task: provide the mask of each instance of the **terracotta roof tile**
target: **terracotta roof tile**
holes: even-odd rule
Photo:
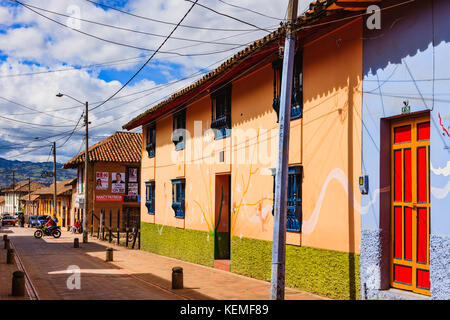
[[[70,194],[72,189],[71,182],[75,179],[68,179],[70,180],[58,181],[56,185],[57,189],[57,195],[59,195]],[[54,192],[54,184],[51,184],[51,185],[47,187],[41,188],[32,193],[32,195],[52,195]],[[25,200],[28,200],[25,196]]]
[[[39,195],[33,194],[30,195],[30,197],[29,196],[28,194],[25,194],[19,198],[19,200],[24,201],[28,201],[29,199],[29,197],[31,201],[34,201],[39,198]]]
[[[13,192],[11,191],[18,192],[28,192],[29,188],[28,187],[29,181],[27,180],[16,182],[14,190],[12,185],[2,190],[2,192]],[[35,191],[36,190],[45,187],[45,185],[43,185],[34,181],[31,181],[30,188],[31,192]]]
[[[219,75],[230,69],[247,57],[266,47],[271,44],[276,43],[284,37],[286,32],[286,26],[282,25],[278,29],[261,39],[257,40],[242,50],[237,53],[214,70],[205,75],[200,79],[196,81],[187,87],[175,93],[167,99],[149,109],[131,120],[122,127],[124,129],[130,130],[140,125],[142,125],[145,119],[160,109],[168,105],[183,96],[197,89],[204,84],[214,79]],[[316,0],[311,3],[308,11],[307,11],[298,17],[295,23],[295,27],[297,28],[316,22],[319,18],[327,13],[327,9],[333,4],[342,0]],[[367,0],[370,2],[379,0]]]
[[[90,147],[89,150],[89,162],[118,162],[137,163],[141,161],[142,139],[142,133],[122,132],[120,131]],[[85,152],[83,151],[63,165],[63,169],[74,168],[85,162]]]

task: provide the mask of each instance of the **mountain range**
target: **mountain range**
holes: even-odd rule
[[[15,182],[26,180],[30,177],[34,181],[38,182],[45,185],[49,185],[54,182],[52,176],[43,177],[42,172],[53,173],[53,162],[36,162],[12,160],[8,160],[0,157],[0,189],[12,185],[12,173],[15,169]],[[56,163],[57,171],[57,181],[71,179],[76,177],[77,169],[62,169],[62,163]]]

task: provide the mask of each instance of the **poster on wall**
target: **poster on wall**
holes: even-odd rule
[[[129,183],[128,186],[128,195],[137,195],[138,193],[138,183]]]
[[[111,193],[125,193],[125,173],[120,173],[114,172],[113,171],[112,176]]]
[[[109,173],[107,172],[96,172],[96,190],[106,190],[108,189],[109,177]]]
[[[129,182],[138,182],[138,176],[137,178],[138,173],[138,169],[136,168],[129,168]]]

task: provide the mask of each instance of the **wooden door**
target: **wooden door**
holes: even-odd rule
[[[392,146],[391,159],[391,262],[391,283],[392,287],[411,291],[422,294],[430,295],[429,251],[430,207],[429,157],[430,153],[430,123],[429,116],[406,119],[393,122],[391,130],[391,142]]]

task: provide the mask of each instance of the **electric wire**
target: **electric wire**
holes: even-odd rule
[[[226,17],[239,22],[253,27],[259,30],[264,31],[270,33],[271,31],[267,29],[259,27],[254,24],[235,17],[218,11],[202,4],[199,3],[198,4],[196,0],[195,3],[198,6],[222,16]],[[192,0],[184,0],[193,3],[194,3],[194,1]]]
[[[323,24],[327,24],[335,22],[345,20],[343,19],[340,19],[336,20],[325,23]],[[409,3],[414,1],[416,0],[409,0],[411,1],[407,1],[401,4],[398,5],[401,5],[407,3]],[[302,29],[308,27],[314,27],[319,25],[315,25],[313,26],[306,26],[298,29]],[[351,16],[353,17],[348,17],[344,19],[354,18],[357,16]],[[382,9],[386,9],[388,8],[384,8]],[[361,16],[361,15],[357,15],[360,16]],[[361,14],[363,15],[365,14]],[[323,25],[322,23],[321,25]]]
[[[261,64],[266,63],[266,60],[271,59],[270,54],[269,56],[248,68],[245,72],[234,77],[226,82],[220,86],[215,88],[212,92],[215,92],[221,89],[233,81],[242,76],[252,71],[260,66]],[[130,110],[129,112],[137,111],[143,109],[148,109],[151,105],[150,109],[154,107],[155,104],[168,98],[173,94],[169,94],[169,95],[152,102],[143,107],[140,107],[137,109]],[[113,122],[130,115],[126,114],[109,121],[105,122],[95,126],[91,126],[91,128],[97,128]],[[178,110],[185,110],[189,104],[191,102],[197,97],[205,92],[203,90],[184,103],[184,106]],[[226,75],[223,74],[217,78],[214,82],[219,82]],[[157,119],[161,119],[159,120],[172,116],[172,113],[168,113],[164,116]],[[261,54],[265,54],[271,50],[266,50],[256,53],[256,55]],[[244,58],[242,62],[253,56],[251,55]]]
[[[222,0],[217,0],[220,2],[229,6],[233,7],[247,11],[251,12],[258,15],[268,18],[279,21],[285,21],[286,19],[287,18],[283,18],[281,19],[276,17],[270,16],[266,14],[253,10],[248,8],[236,5],[226,2]]]
[[[155,52],[153,54],[141,67],[124,85],[112,95],[103,102],[92,109],[92,110],[96,109],[100,107],[106,103],[111,99],[113,98],[129,84],[145,67],[151,60],[155,55],[164,45],[167,42],[178,27],[191,11],[194,7],[198,1],[199,0],[196,0],[182,18],[179,22],[173,29],[166,38],[159,46]]]
[[[44,18],[64,27],[76,32],[84,35],[107,43],[139,50],[144,51],[156,53],[158,52],[183,57],[187,57],[213,55],[215,54],[228,52],[248,45],[249,43],[244,44],[233,47],[229,49],[206,52],[194,53],[185,54],[174,51],[163,51],[146,48],[120,42],[103,38],[90,33],[85,32],[76,28],[73,28],[67,25],[38,12],[27,5],[17,0],[9,0],[19,4],[25,8]]]
[[[70,122],[74,122],[74,120],[65,118],[49,113],[45,111],[39,110],[29,107],[25,105],[11,100],[4,97],[0,96],[0,100],[1,99],[10,103],[20,106],[29,110],[31,110],[41,114],[47,115],[47,116],[59,119],[65,120]]]
[[[42,11],[65,17],[76,20],[86,22],[92,24],[98,25],[109,28],[140,34],[153,36],[163,38],[167,37],[164,35],[148,32],[117,26],[104,23],[76,17],[61,13],[39,7],[32,5],[28,4],[25,4],[29,7]],[[198,43],[216,44],[221,45],[229,45],[236,46],[241,44],[221,42],[211,41],[196,39],[176,37],[172,37],[172,39],[176,40],[193,42]]]
[[[140,60],[148,58],[151,55],[140,55],[140,56],[114,60],[110,61],[97,63],[88,65],[79,66],[75,66],[62,69],[53,69],[42,71],[31,72],[23,73],[19,73],[7,75],[0,75],[0,79],[3,78],[8,78],[24,76],[36,75],[60,72],[73,71],[93,68],[101,66],[105,66],[110,67],[127,64],[135,63],[135,61],[129,61],[132,60]],[[252,33],[261,32],[258,30],[249,31],[233,35],[219,38],[212,40],[212,42],[238,37]],[[204,42],[206,43],[195,44],[178,47],[169,51],[178,51],[184,49],[198,46],[208,44],[208,42]],[[176,56],[169,56],[167,57],[160,57],[159,59],[167,60],[171,58],[179,58]]]
[[[83,118],[84,112],[83,112],[74,128],[67,138],[62,145],[59,146],[59,148],[62,148],[70,139],[73,135],[75,131],[76,131],[81,120]]]
[[[133,17],[146,20],[160,23],[168,25],[176,26],[177,24],[178,23],[174,23],[156,19],[142,16],[135,14],[122,10],[116,8],[105,4],[90,0],[84,0],[92,4],[113,10],[127,15],[133,16]],[[179,26],[181,27],[195,29],[214,31],[221,31],[236,32],[249,31],[256,30],[254,29],[231,29],[215,28],[203,27],[180,24]]]
[[[38,124],[25,121],[14,119],[6,117],[0,115],[0,118],[5,119],[5,120],[15,122],[29,125],[33,126],[42,127],[50,127],[48,126],[57,127],[72,127],[72,125],[63,125],[45,124]]]

